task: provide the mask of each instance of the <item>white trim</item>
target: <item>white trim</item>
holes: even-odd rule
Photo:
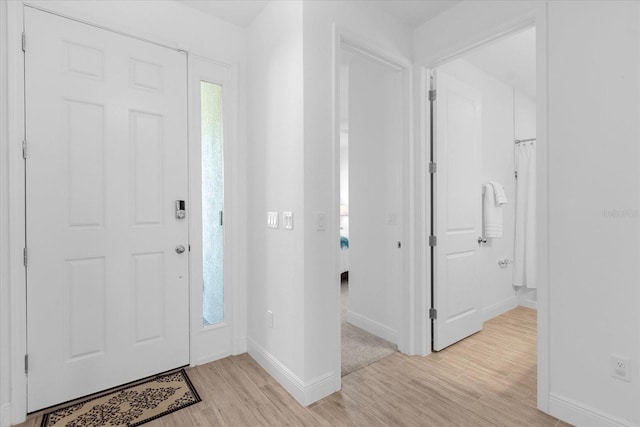
[[[0,427],[7,427],[11,426],[11,407],[10,403],[6,403],[1,406],[0,407]]]
[[[638,427],[638,425],[631,422],[614,416],[555,393],[550,393],[549,398],[549,414],[562,420],[577,426],[586,427]]]
[[[22,254],[25,243],[25,210],[24,163],[22,156],[21,143],[24,139],[24,68],[23,53],[21,49],[21,36],[23,29],[24,10],[22,2],[7,2],[8,28],[8,134],[9,148],[8,152],[9,174],[9,232],[10,262],[11,340],[11,423],[16,424],[25,421],[27,410],[27,382],[24,370],[24,356],[26,352],[26,277]]]
[[[372,319],[350,310],[347,313],[347,322],[357,327],[397,345],[400,332]]]
[[[515,296],[513,296],[493,304],[491,306],[483,308],[483,321],[487,321],[502,314],[515,308],[518,306],[518,298]]]
[[[285,388],[301,405],[306,406],[318,400],[335,392],[339,387],[340,376],[336,376],[334,372],[328,372],[309,381],[305,382],[296,375],[273,355],[267,351],[253,340],[248,338],[248,353],[253,359]]]

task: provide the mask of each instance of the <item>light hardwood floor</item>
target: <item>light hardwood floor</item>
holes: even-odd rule
[[[148,427],[184,426],[480,426],[569,426],[565,423],[536,410],[536,315],[534,310],[519,307],[485,323],[484,330],[440,352],[426,357],[408,356],[396,353],[342,378],[342,390],[306,408],[301,406],[247,354],[227,358],[187,370],[203,401],[197,404],[149,423]],[[31,416],[23,426],[39,426],[41,416]]]

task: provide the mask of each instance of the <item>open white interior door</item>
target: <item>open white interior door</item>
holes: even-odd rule
[[[189,363],[188,218],[179,218],[175,201],[186,200],[188,190],[186,57],[182,53],[28,7],[24,8],[27,46],[25,56],[27,145],[26,166],[28,350],[28,411],[33,411]]]
[[[438,351],[482,329],[482,292],[481,283],[478,279],[478,238],[481,234],[481,209],[482,185],[480,178],[481,106],[480,94],[473,88],[438,70],[435,77],[436,85],[434,148],[437,171],[434,175],[434,228],[437,239],[434,260],[433,304],[437,314],[434,322],[433,349]]]

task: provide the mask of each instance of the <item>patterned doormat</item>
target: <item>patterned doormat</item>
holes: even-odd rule
[[[41,427],[64,426],[74,427],[97,426],[138,426],[201,401],[200,397],[193,386],[184,369],[179,371],[151,378],[141,383],[124,387],[107,394],[73,403],[45,414],[42,422]]]

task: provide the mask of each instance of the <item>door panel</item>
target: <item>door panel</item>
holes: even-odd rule
[[[189,308],[188,253],[176,254],[176,245],[188,245],[188,223],[174,217],[175,200],[187,199],[187,173],[186,58],[181,53],[26,7],[25,26],[29,44],[25,57],[27,142],[26,180],[27,244],[29,259],[27,279],[29,375],[27,379],[29,412],[189,363]]]
[[[403,233],[403,193],[402,170],[403,146],[403,78],[402,71],[359,53],[346,51],[345,59],[350,58],[348,62],[348,113],[349,235],[349,305],[348,322],[396,344],[401,319],[400,298],[404,284],[403,267],[403,251],[400,247]]]
[[[482,290],[478,275],[478,238],[481,234],[481,194],[479,145],[481,136],[481,102],[479,93],[473,88],[438,70],[436,78],[437,83],[435,150],[438,169],[435,179],[435,229],[438,240],[435,250],[435,261],[434,306],[437,310],[437,318],[434,322],[434,350],[440,350],[482,329]]]

